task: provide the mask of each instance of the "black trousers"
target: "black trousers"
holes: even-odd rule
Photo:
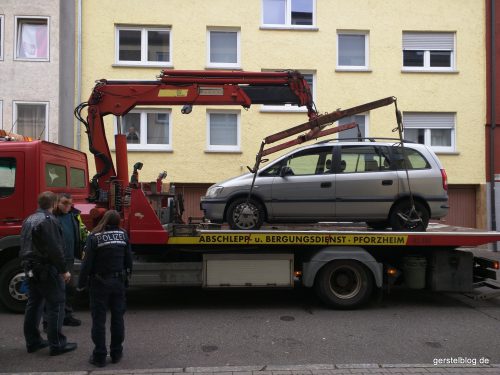
[[[108,308],[111,313],[110,333],[111,332],[110,352],[111,356],[117,356],[122,354],[123,349],[122,345],[125,337],[124,314],[126,309],[125,286],[122,278],[110,278],[104,279],[92,278],[89,289],[90,295],[90,305],[92,317],[92,329],[91,334],[95,347],[93,353],[95,359],[100,360],[105,358],[107,354],[106,343],[106,315]]]
[[[47,266],[46,270],[43,274],[29,279],[29,284],[28,299],[25,311],[24,328],[24,332],[27,348],[34,347],[42,341],[39,329],[40,322],[42,317],[44,306],[47,312],[47,336],[51,349],[63,348],[66,344],[66,338],[62,333],[63,320],[65,315],[64,311],[65,301],[65,285],[62,276],[58,274],[57,270],[51,266]]]

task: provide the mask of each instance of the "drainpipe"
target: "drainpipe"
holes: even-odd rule
[[[81,103],[81,92],[82,70],[82,0],[78,0],[77,19],[78,26],[77,27],[77,91],[75,107]],[[76,138],[77,149],[80,150],[81,148],[81,123],[75,119],[74,120],[77,125],[77,140]]]
[[[490,152],[489,159],[490,157],[490,194],[491,216],[491,230],[495,231],[497,230],[496,219],[496,202],[495,197],[496,193],[495,188],[495,139],[496,117],[496,52],[495,47],[496,41],[495,32],[496,34],[495,25],[496,18],[495,13],[495,0],[491,0],[491,26],[490,67],[491,71],[490,91]],[[493,242],[493,251],[498,252],[497,242]]]

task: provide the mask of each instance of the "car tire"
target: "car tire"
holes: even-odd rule
[[[20,260],[16,258],[9,261],[0,269],[0,300],[7,309],[13,312],[20,313],[24,312],[27,299],[27,293],[22,291],[22,283],[25,277],[24,271],[21,265]]]
[[[384,230],[388,227],[390,226],[389,222],[386,220],[382,221],[372,221],[366,222],[366,225],[370,228],[376,230]]]
[[[230,203],[227,212],[227,220],[231,229],[240,230],[256,230],[260,228],[264,220],[264,210],[262,204],[252,198],[247,201],[247,198],[239,198]]]
[[[421,202],[415,201],[414,204],[416,209],[412,212],[411,204],[409,200],[404,200],[395,204],[390,213],[390,222],[391,226],[394,231],[425,231],[429,222],[429,211]]]
[[[368,301],[372,294],[374,282],[372,274],[365,266],[358,262],[353,260],[337,260],[329,263],[322,267],[315,281],[315,289],[318,296],[326,305],[338,309],[354,309],[361,306]]]

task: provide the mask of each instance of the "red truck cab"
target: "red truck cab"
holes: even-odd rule
[[[23,220],[37,209],[37,197],[39,193],[48,190],[57,193],[66,192],[71,194],[76,208],[82,211],[82,217],[87,219],[89,211],[95,205],[87,203],[89,178],[88,173],[87,157],[85,153],[63,146],[43,141],[0,141],[0,301],[13,310],[17,310],[24,305],[24,293],[17,293],[22,279],[19,270],[19,262],[17,258],[19,249],[19,236]],[[16,306],[16,301],[19,297],[19,307]]]

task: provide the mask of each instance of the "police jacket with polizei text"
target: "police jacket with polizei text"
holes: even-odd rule
[[[88,283],[89,276],[96,275],[104,276],[127,271],[130,273],[132,269],[132,259],[131,250],[127,234],[124,230],[118,227],[113,227],[107,226],[105,231],[91,234],[87,239],[85,247],[85,254],[80,273],[78,284],[78,288],[84,288]]]
[[[54,266],[60,274],[67,272],[64,256],[64,244],[62,230],[60,224],[53,214],[46,210],[38,209],[35,213],[29,216],[23,223],[21,231],[20,240],[21,247],[19,255],[25,267],[30,263],[49,264]]]

